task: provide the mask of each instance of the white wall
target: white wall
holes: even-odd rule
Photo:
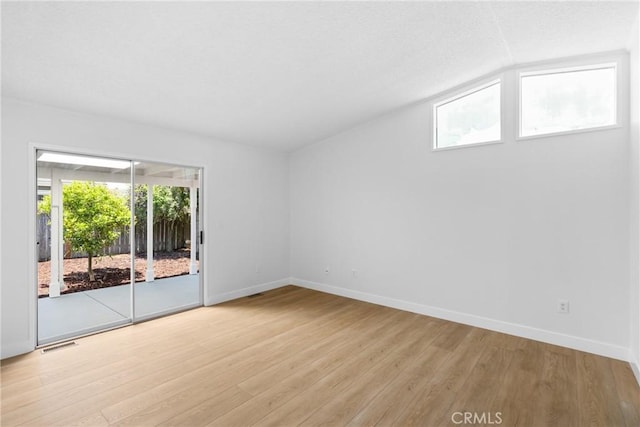
[[[632,32],[630,55],[630,170],[631,174],[630,187],[630,234],[631,238],[630,255],[631,274],[630,287],[630,337],[631,363],[637,378],[640,384],[640,129],[640,115],[639,102],[640,94],[639,41],[640,37],[637,20],[633,34]]]
[[[34,343],[29,282],[29,240],[26,236],[29,222],[29,143],[46,144],[161,162],[173,162],[205,167],[207,304],[287,283],[286,276],[293,275],[298,284],[626,359],[630,347],[638,358],[638,286],[640,266],[634,251],[638,252],[638,168],[637,75],[635,71],[631,147],[627,128],[514,142],[514,128],[507,125],[507,141],[503,144],[438,152],[430,151],[430,105],[426,103],[399,111],[289,155],[188,134],[2,98],[2,143],[0,151],[2,210],[0,221],[2,358],[31,350]],[[570,299],[571,314],[556,314],[556,299]],[[630,60],[637,71],[637,44]],[[623,99],[622,116],[626,117],[628,99]],[[620,93],[629,93],[625,77]]]
[[[111,154],[147,160],[205,167],[204,190],[206,239],[204,248],[206,259],[204,267],[207,304],[253,292],[257,289],[284,284],[288,275],[288,182],[287,155],[184,133],[74,112],[2,98],[1,186],[2,202],[1,228],[2,232],[1,309],[2,330],[1,344],[3,357],[30,351],[34,343],[31,308],[35,285],[30,283],[29,274],[34,262],[28,257],[30,242],[28,236],[30,211],[28,197],[34,192],[29,186],[29,158],[30,144],[47,144],[85,151],[94,149],[97,154]]]
[[[291,234],[291,271],[295,283],[314,288],[625,359],[629,356],[629,137],[626,125],[616,129],[515,142],[512,121],[508,123],[506,143],[436,152],[431,150],[430,104],[426,103],[394,113],[293,153],[290,162]],[[626,122],[628,107],[628,77],[624,71],[621,86],[622,119]],[[570,315],[556,313],[557,299],[570,300]],[[514,105],[511,101],[506,109],[513,118]],[[509,84],[509,99],[513,99],[514,84]]]

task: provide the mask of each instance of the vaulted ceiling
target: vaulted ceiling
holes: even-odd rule
[[[437,2],[2,2],[2,92],[7,96],[202,134],[237,142],[289,151],[317,141],[389,111],[424,98],[481,75],[514,64],[626,48],[638,13],[638,2]]]

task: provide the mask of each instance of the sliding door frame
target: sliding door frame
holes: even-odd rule
[[[204,244],[200,241],[200,237],[207,228],[205,212],[204,181],[205,165],[187,165],[171,162],[158,158],[141,157],[131,154],[117,153],[86,148],[31,142],[29,146],[28,183],[28,228],[27,232],[28,246],[28,251],[27,255],[31,261],[28,273],[28,294],[29,302],[28,307],[30,344],[34,349],[38,348],[38,282],[37,278],[38,264],[36,243],[37,229],[36,215],[37,201],[37,151],[47,151],[75,155],[80,155],[127,161],[131,162],[130,173],[130,195],[131,225],[130,240],[131,274],[130,321],[125,324],[78,336],[79,337],[127,326],[137,323],[135,316],[135,294],[134,289],[135,279],[135,219],[134,214],[135,200],[133,196],[135,183],[135,162],[150,162],[197,169],[199,170],[199,191],[198,212],[199,226],[197,231],[199,256],[199,306],[206,306],[207,291],[205,285],[205,256]],[[61,339],[60,341],[68,341],[75,338]],[[48,343],[41,346],[46,346],[54,343]],[[146,318],[141,321],[151,320]]]

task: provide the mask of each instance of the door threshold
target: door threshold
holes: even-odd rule
[[[78,339],[98,334],[100,333],[114,330],[129,326],[133,324],[130,320],[128,322],[121,324],[115,325],[105,328],[98,329],[81,333],[77,335],[58,337],[60,338],[54,338],[50,341],[46,340],[36,345],[36,349],[40,349],[51,346],[66,343]]]

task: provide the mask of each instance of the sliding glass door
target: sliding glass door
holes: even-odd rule
[[[43,345],[202,305],[198,250],[200,169],[49,151],[37,151],[37,189],[36,236],[38,302],[37,307],[38,344]]]
[[[134,287],[135,320],[142,320],[201,305],[200,287],[198,230],[200,173],[199,169],[166,164],[144,162],[135,165],[135,230],[136,266],[144,279]]]
[[[38,257],[38,344],[45,344],[129,323],[132,319],[131,288],[131,276],[132,266],[128,233],[131,222],[130,201],[132,162],[112,159],[46,151],[38,151],[37,156],[37,183],[36,241]]]

